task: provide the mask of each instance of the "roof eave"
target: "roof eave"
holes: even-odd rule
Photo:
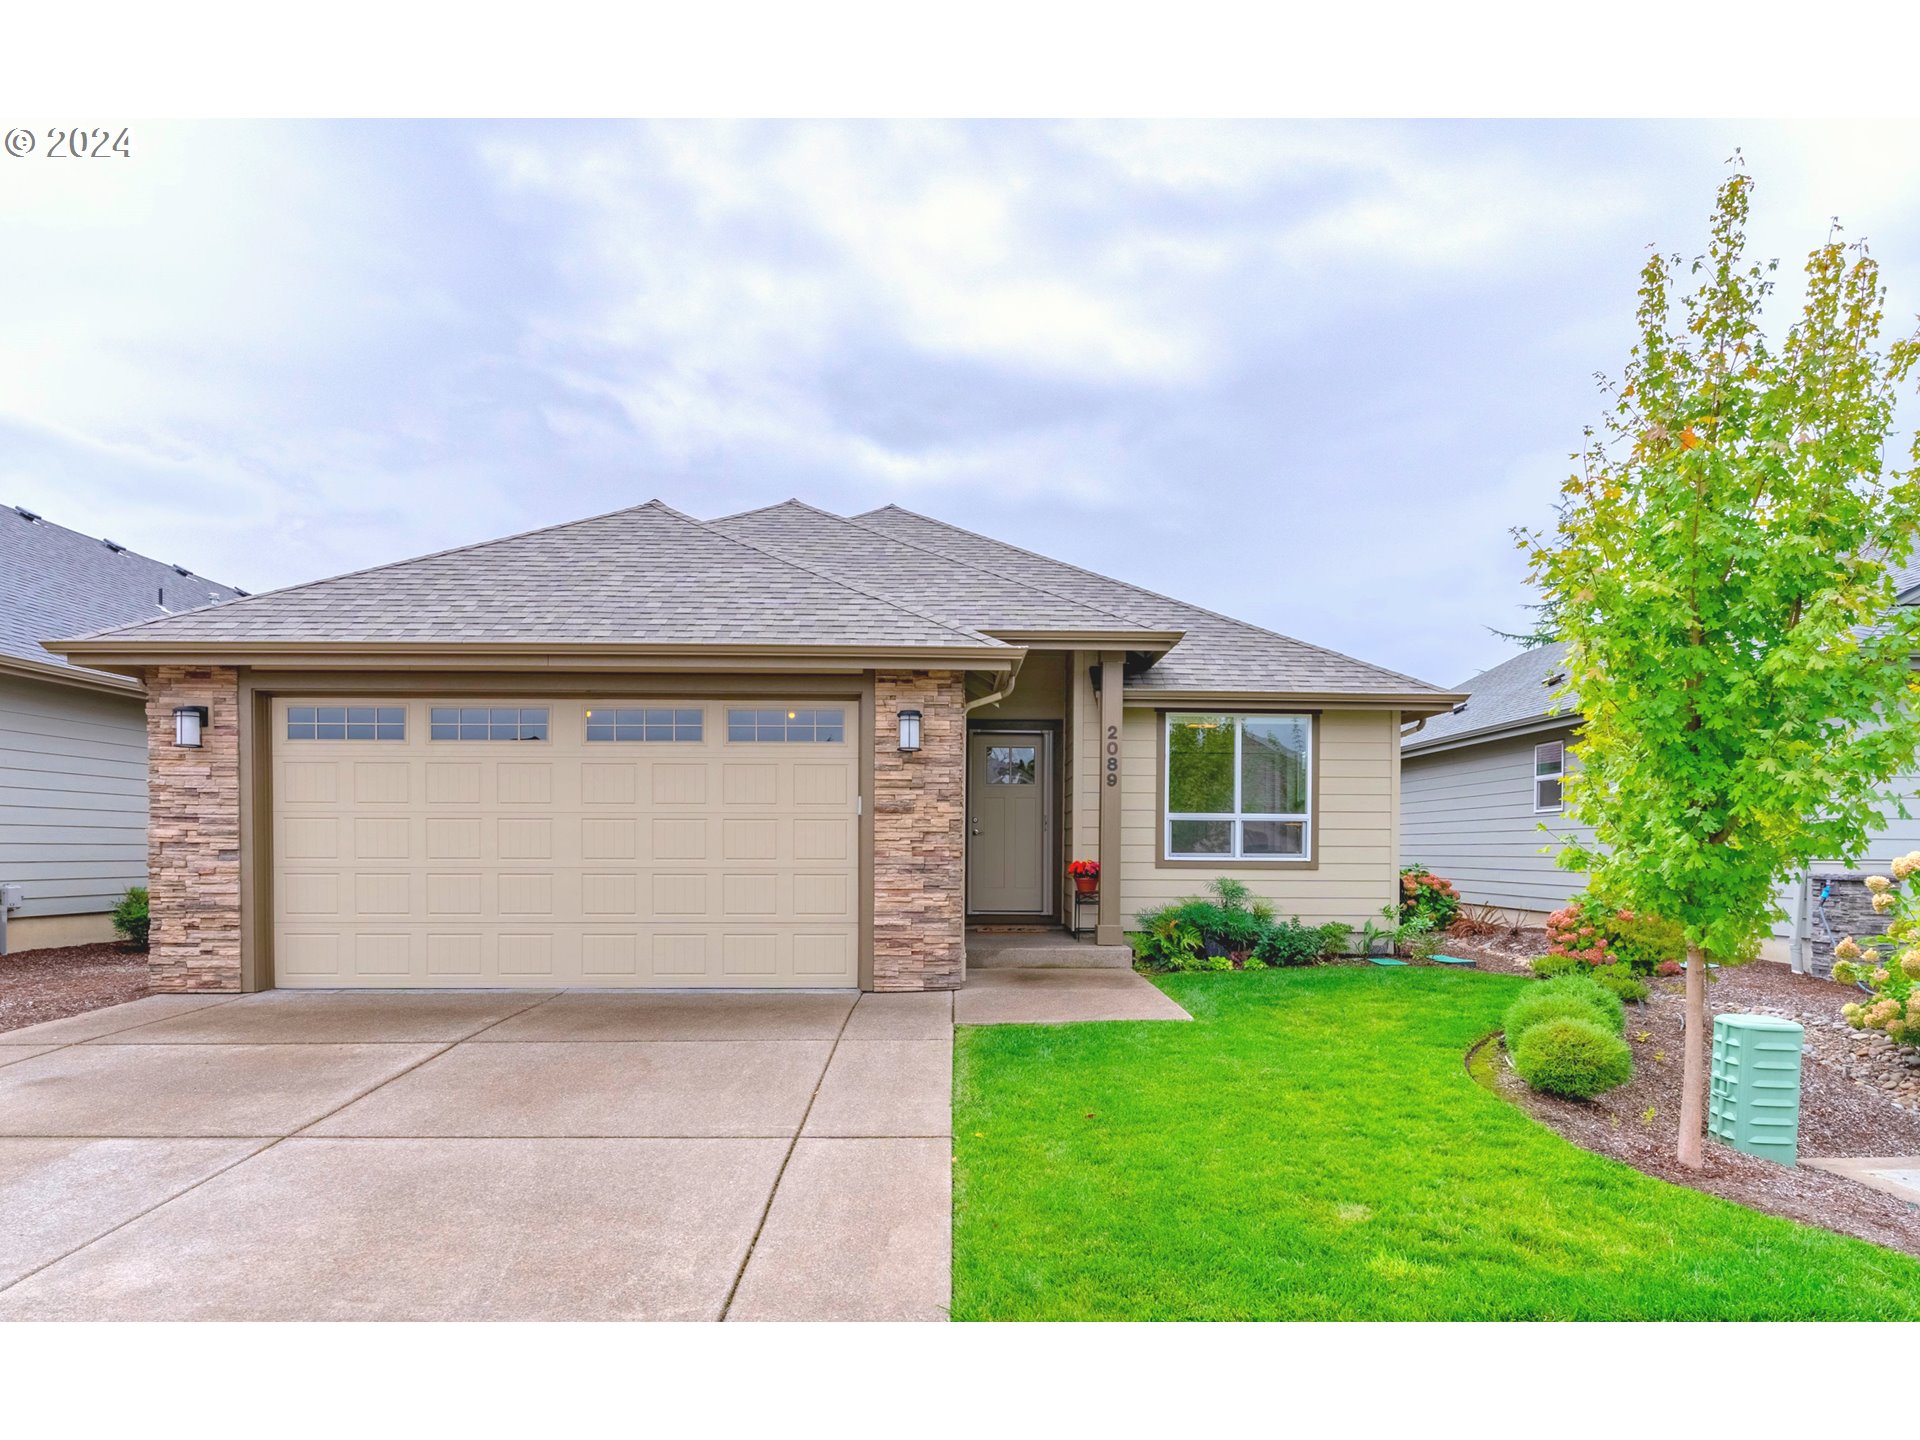
[[[157,666],[223,666],[288,669],[489,669],[514,670],[645,668],[669,670],[859,670],[881,666],[1008,671],[1026,654],[1024,648],[1000,643],[965,646],[926,645],[612,644],[601,642],[441,642],[133,641],[105,637],[47,643],[48,650],[92,667],[135,675]]]
[[[1332,707],[1397,710],[1411,718],[1446,712],[1467,697],[1460,694],[1432,692],[1386,692],[1298,689],[1238,689],[1234,690],[1168,689],[1147,689],[1128,686],[1123,693],[1126,704],[1193,705],[1292,704]]]
[[[982,625],[974,627],[981,633],[1006,642],[1032,648],[1055,649],[1081,648],[1120,649],[1145,653],[1163,653],[1171,649],[1186,636],[1183,630],[1109,629],[1058,628],[1054,629],[1007,628]]]
[[[1403,739],[1402,750],[1403,755],[1431,754],[1548,731],[1579,726],[1583,719],[1576,709],[1555,714],[1543,713],[1479,729],[1421,739],[1416,735]]]
[[[144,688],[138,680],[90,669],[81,669],[49,661],[37,661],[13,655],[0,654],[0,673],[76,688],[94,690],[135,697],[144,693]]]

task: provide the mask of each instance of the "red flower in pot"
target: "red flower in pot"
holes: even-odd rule
[[[1077,892],[1085,894],[1095,893],[1098,889],[1100,870],[1100,862],[1093,860],[1075,860],[1068,866],[1068,873],[1073,878]]]

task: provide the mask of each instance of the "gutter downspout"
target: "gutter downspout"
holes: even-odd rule
[[[1811,888],[1810,869],[1801,869],[1796,886],[1792,936],[1790,944],[1790,969],[1797,974],[1810,973],[1807,950],[1810,933]]]
[[[1026,656],[1025,652],[1015,661],[1003,686],[999,689],[975,700],[964,703],[963,714],[969,715],[978,708],[1004,700],[1013,692],[1017,682],[1017,678]]]

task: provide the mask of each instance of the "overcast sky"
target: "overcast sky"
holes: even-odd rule
[[[1508,527],[1542,523],[1596,403],[1592,372],[1621,368],[1645,245],[1695,254],[1727,155],[1741,145],[1756,178],[1755,249],[1797,263],[1837,213],[1886,266],[1896,320],[1920,307],[1920,127],[1452,122],[1420,124],[137,124],[131,159],[0,161],[0,500],[255,591],[659,498],[703,518],[796,496],[845,513],[892,501],[1440,683],[1460,682],[1510,652],[1488,629],[1524,627],[1526,590]]]

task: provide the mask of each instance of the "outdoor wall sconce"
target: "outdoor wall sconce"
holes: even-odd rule
[[[899,748],[901,752],[910,754],[921,750],[921,712],[917,709],[905,709],[898,712],[899,726]]]
[[[203,741],[203,733],[209,719],[208,707],[194,706],[182,706],[174,708],[175,732],[175,745],[182,748],[201,748]]]

